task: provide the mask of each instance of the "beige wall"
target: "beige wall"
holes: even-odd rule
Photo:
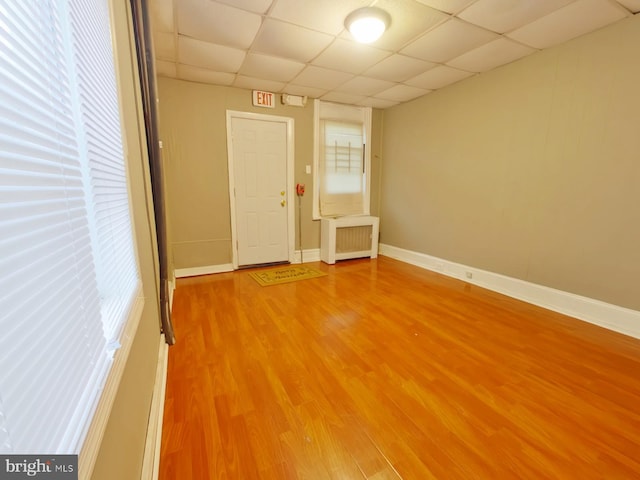
[[[226,137],[226,110],[233,110],[291,117],[295,124],[295,183],[305,183],[307,188],[303,201],[302,222],[303,248],[308,249],[319,248],[319,222],[312,220],[312,176],[305,173],[305,165],[313,165],[313,103],[310,99],[305,107],[290,107],[279,104],[274,109],[256,108],[251,105],[251,91],[228,87],[209,85],[160,77],[158,84],[160,103],[160,131],[163,144],[163,156],[167,179],[171,245],[175,268],[179,269],[232,263],[231,226],[228,184],[228,167]],[[373,150],[372,169],[374,176],[379,170],[379,150]],[[381,127],[381,112],[374,112],[374,126]],[[372,210],[377,214],[377,190],[372,199]],[[298,231],[296,226],[296,250],[298,247]]]
[[[640,15],[428,95],[420,99],[384,111],[381,240],[385,243],[634,309],[640,310],[640,83]]]
[[[92,476],[92,480],[135,479],[140,478],[148,422],[158,356],[158,348],[160,339],[156,261],[157,256],[154,232],[153,213],[150,209],[151,200],[148,196],[151,191],[149,179],[146,145],[141,137],[144,126],[140,104],[135,57],[130,40],[130,25],[128,13],[128,2],[113,1],[118,72],[123,106],[123,121],[133,209],[134,228],[145,302],[145,306],[112,409]]]

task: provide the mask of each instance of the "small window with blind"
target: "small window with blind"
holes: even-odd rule
[[[371,108],[334,104],[317,100],[315,104],[316,136],[316,145],[314,157],[314,218],[347,216],[348,215],[369,215],[369,188],[370,152],[367,144],[370,137]]]

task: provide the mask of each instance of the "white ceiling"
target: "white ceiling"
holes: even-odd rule
[[[478,73],[483,72],[613,23],[640,11],[640,0],[195,0],[149,0],[152,17],[156,67],[158,75],[199,82],[307,96],[336,102],[384,108],[413,99]],[[344,26],[344,19],[354,9],[372,5],[385,9],[392,18],[390,27],[381,39],[370,45],[355,44]]]

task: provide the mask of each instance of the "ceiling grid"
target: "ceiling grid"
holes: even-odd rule
[[[551,47],[633,15],[640,11],[640,0],[150,0],[157,73],[164,76],[199,82],[307,96],[343,103],[384,108],[413,99],[466,78],[517,60],[539,50]],[[344,19],[355,9],[374,5],[391,15],[391,24],[383,36],[372,44],[365,45],[354,42],[344,26]]]

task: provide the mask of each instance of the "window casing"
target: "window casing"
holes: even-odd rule
[[[313,211],[314,219],[352,215],[368,215],[370,210],[370,167],[371,109],[367,107],[358,107],[328,103],[316,100],[314,104],[315,110],[314,186]]]

